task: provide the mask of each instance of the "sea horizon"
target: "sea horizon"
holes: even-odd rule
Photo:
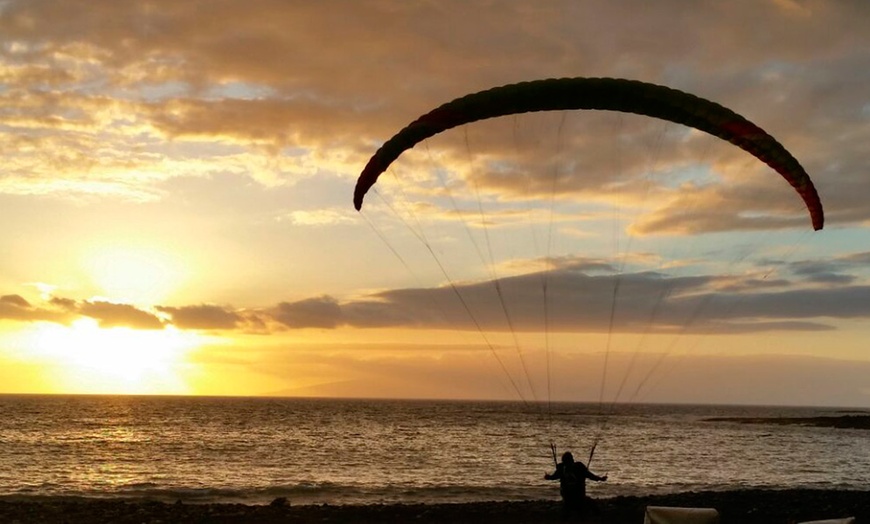
[[[101,397],[168,398],[237,399],[266,399],[360,401],[390,401],[464,403],[474,402],[487,403],[502,403],[522,405],[572,404],[583,405],[655,406],[735,407],[782,408],[839,410],[870,413],[870,406],[831,405],[823,404],[800,404],[721,402],[646,401],[633,401],[599,402],[595,400],[532,400],[480,398],[421,397],[345,396],[312,396],[269,394],[196,394],[174,393],[124,393],[86,392],[69,393],[61,392],[0,392],[0,397],[28,396],[33,397]]]

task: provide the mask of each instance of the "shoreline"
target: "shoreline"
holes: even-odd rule
[[[89,524],[102,522],[131,523],[185,522],[230,523],[350,523],[413,522],[427,524],[446,522],[478,524],[482,522],[497,521],[503,523],[564,522],[560,501],[443,503],[427,504],[317,505],[293,505],[292,501],[262,505],[250,505],[226,503],[168,503],[145,500],[70,498],[21,499],[0,496],[0,522]],[[643,522],[643,509],[649,505],[695,507],[712,507],[719,510],[723,523],[772,524],[854,516],[860,522],[870,522],[870,491],[798,489],[771,490],[754,489],[716,492],[694,492],[649,496],[623,496],[598,500],[599,516],[571,520],[575,522],[627,524]]]

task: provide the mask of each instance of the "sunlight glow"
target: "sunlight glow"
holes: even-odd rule
[[[64,371],[56,386],[59,390],[84,393],[126,393],[130,394],[169,393],[177,394],[189,392],[182,375],[186,353],[204,343],[204,337],[196,334],[183,332],[171,327],[160,330],[146,331],[120,327],[103,329],[92,319],[79,319],[69,327],[52,324],[41,325],[33,334],[28,342],[34,356],[39,356],[59,365]]]
[[[85,268],[101,290],[101,294],[116,300],[142,304],[152,304],[161,302],[177,288],[186,275],[183,267],[176,258],[168,253],[156,249],[133,246],[113,246],[113,247],[94,250],[85,261]]]

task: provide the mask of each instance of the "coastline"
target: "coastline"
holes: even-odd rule
[[[0,522],[28,524],[50,523],[87,524],[104,522],[125,523],[191,522],[212,523],[332,523],[357,523],[412,522],[430,524],[445,522],[464,523],[499,522],[503,523],[564,522],[560,501],[486,502],[443,504],[302,505],[276,502],[270,505],[166,503],[144,500],[69,498],[20,498],[7,496],[0,498]],[[747,490],[712,492],[696,492],[640,497],[619,497],[598,500],[600,516],[571,520],[577,522],[626,524],[643,522],[643,509],[649,505],[696,507],[714,507],[720,511],[722,523],[771,524],[853,516],[860,522],[870,522],[870,491],[787,489],[783,490]]]

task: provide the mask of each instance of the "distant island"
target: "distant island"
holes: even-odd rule
[[[806,426],[840,428],[870,430],[870,414],[862,414],[860,415],[822,416],[806,417],[715,417],[703,419],[709,422],[732,422],[749,424],[801,425]]]

